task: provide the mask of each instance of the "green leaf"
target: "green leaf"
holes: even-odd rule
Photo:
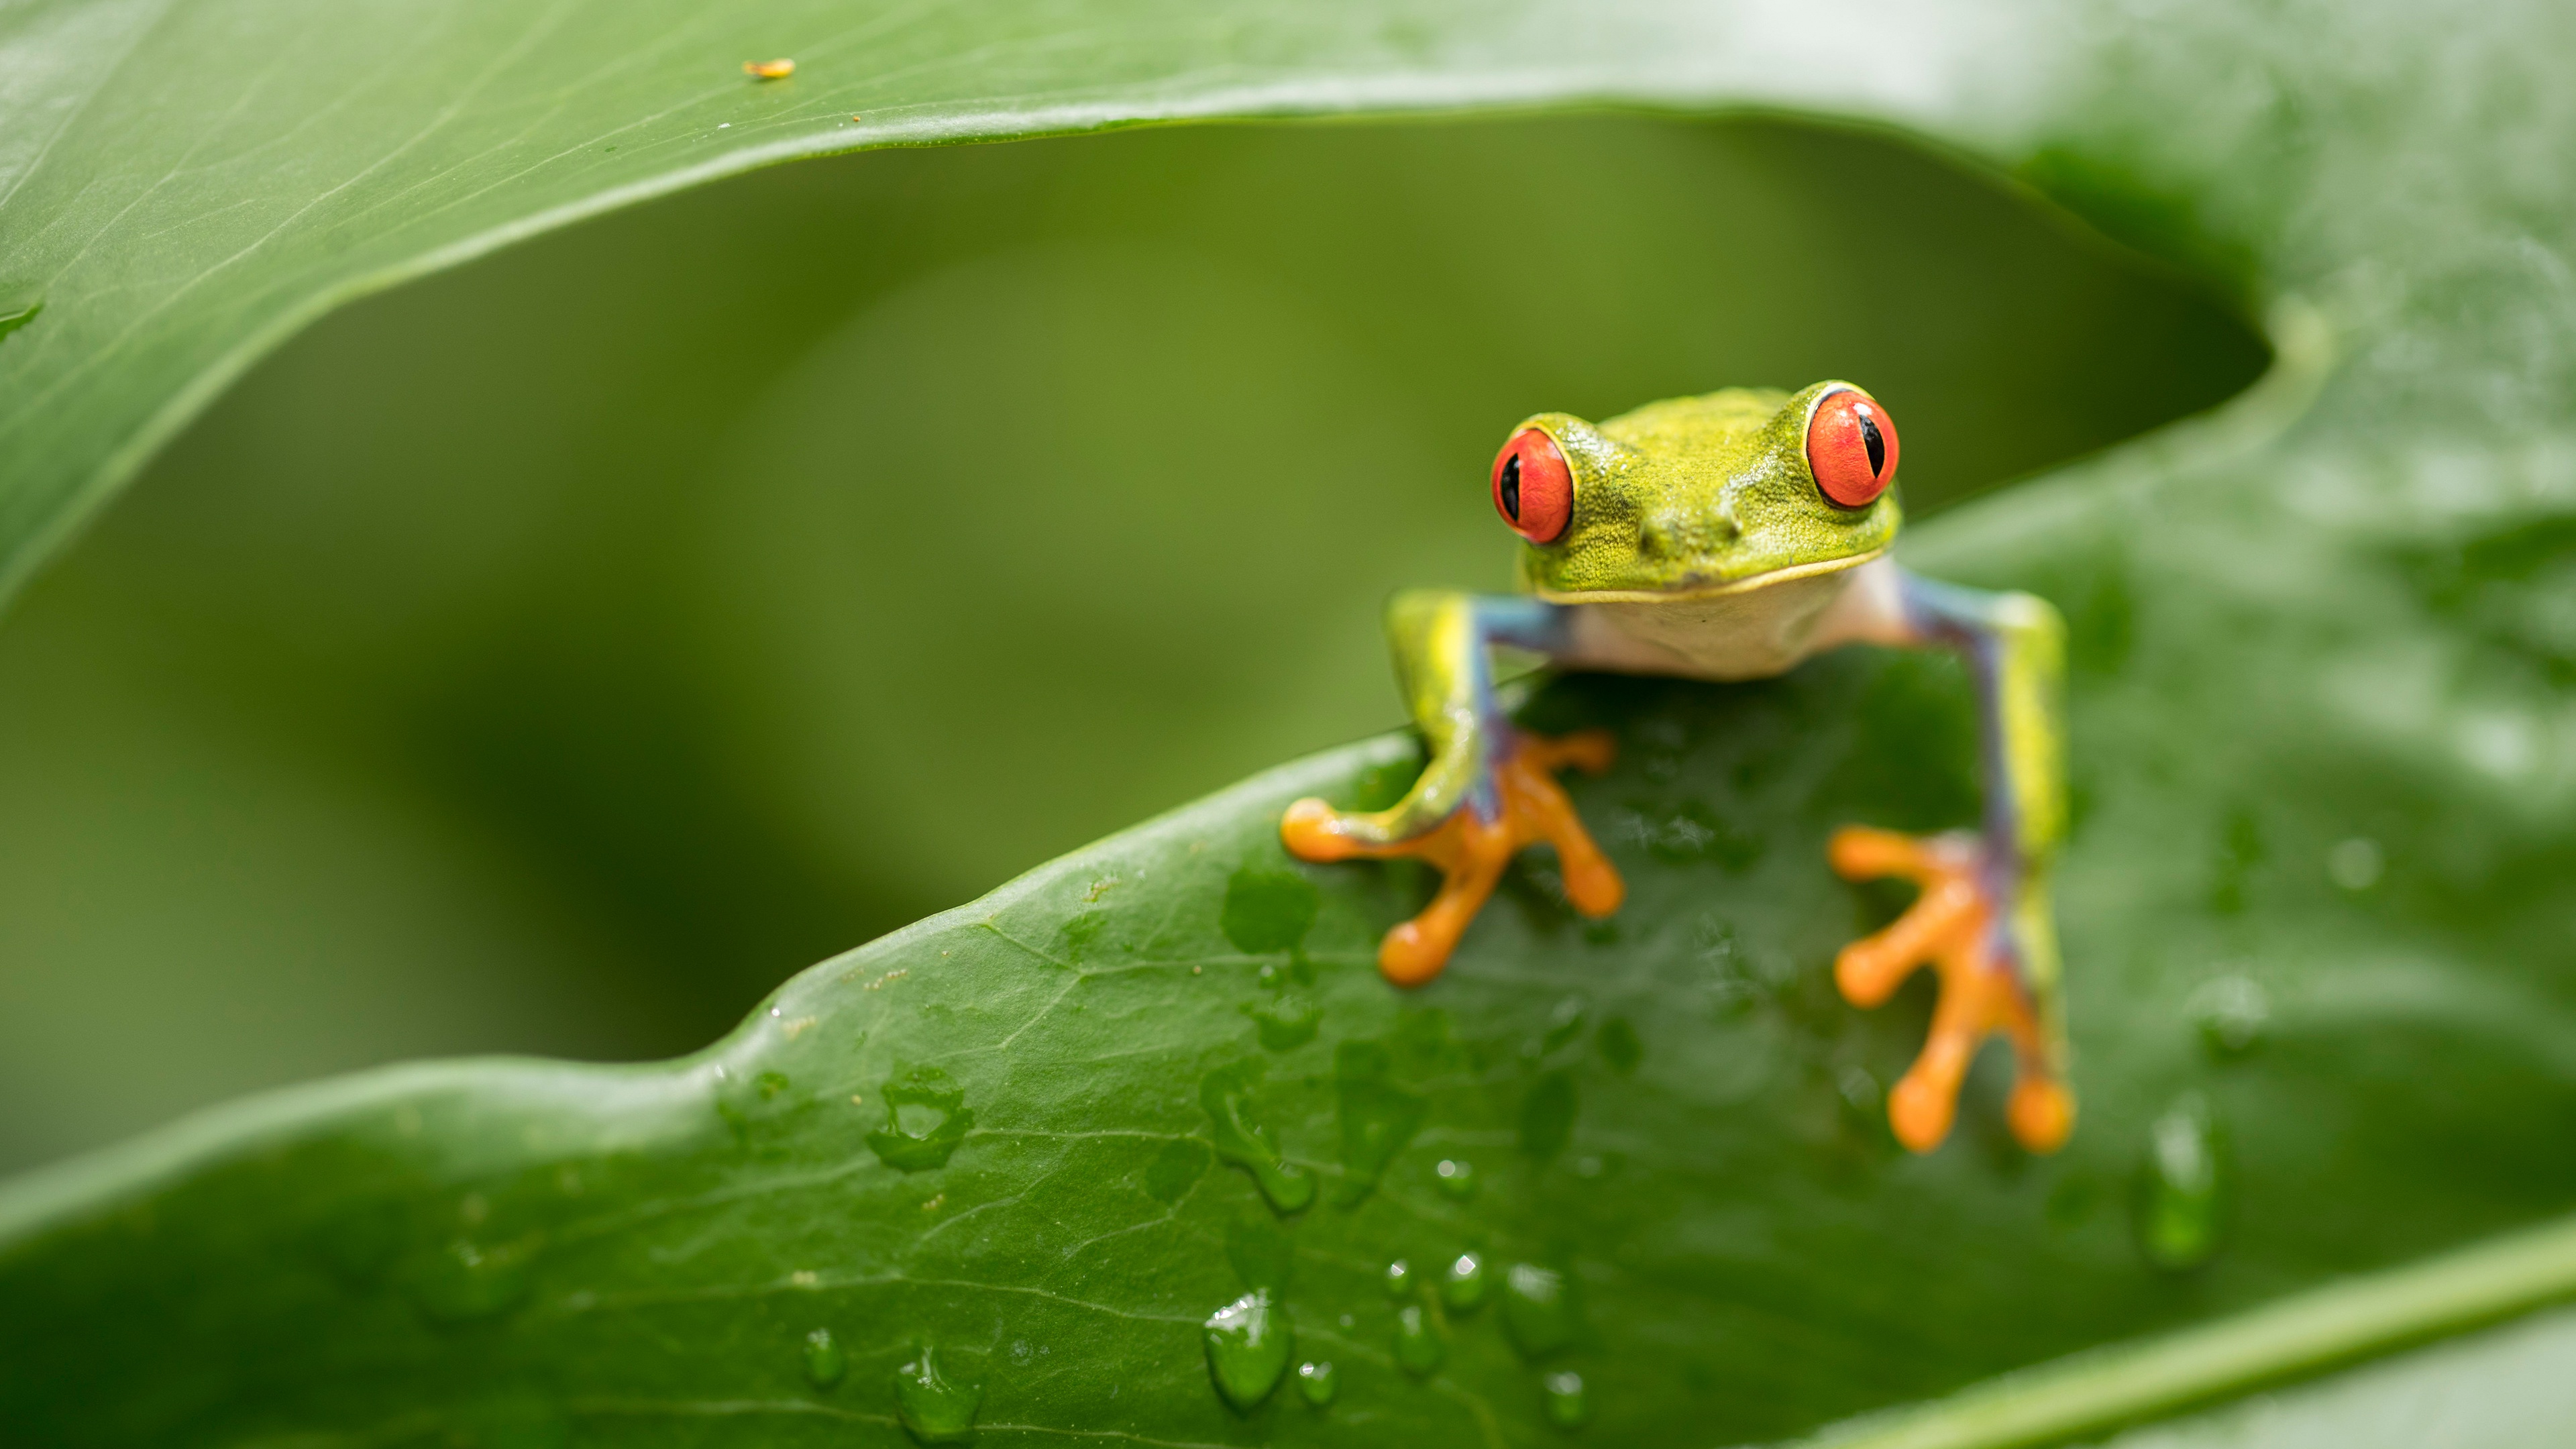
[[[1908,535],[1916,567],[2049,593],[2070,615],[2078,823],[2060,887],[2085,1118],[2065,1155],[2019,1156],[1982,1073],[1948,1149],[1912,1160],[1884,1139],[1873,1102],[1921,1035],[1922,993],[1864,1015],[1833,998],[1824,963],[1888,906],[1822,870],[1824,833],[1847,820],[1935,827],[1961,818],[1965,682],[1943,662],[1851,655],[1754,687],[1569,680],[1531,702],[1534,720],[1617,729],[1621,768],[1576,792],[1632,884],[1615,928],[1586,931],[1530,861],[1435,988],[1399,996],[1372,969],[1375,936],[1420,902],[1410,874],[1287,863],[1272,831],[1287,798],[1368,789],[1409,747],[1381,740],[1269,774],[798,977],[707,1053],[640,1069],[487,1060],[382,1072],[248,1103],[0,1195],[0,1421],[36,1442],[1014,1441],[1544,1443],[1578,1419],[1602,1442],[1778,1439],[2098,1347],[2177,1335],[1885,1419],[1987,1444],[2090,1432],[2564,1294],[2511,1251],[2407,1265],[2551,1216],[2576,1199],[2576,1007],[2562,987],[2576,803],[2565,738],[2571,223],[2566,17],[2537,6],[2279,13],[1974,8],[1853,38],[1802,13],[1374,10],[933,13],[868,22],[819,6],[687,12],[129,4],[25,5],[0,21],[12,84],[0,134],[1,298],[33,322],[0,341],[0,540],[17,575],[248,357],[334,300],[620,200],[794,153],[1186,116],[1600,97],[1669,104],[1788,103],[1901,122],[2023,173],[2124,237],[2230,276],[2274,321],[2282,368],[2228,413],[1947,514]],[[1297,876],[1315,890],[1312,924],[1268,933],[1233,884]],[[1325,1407],[1276,1392],[1274,1320],[1338,1383]],[[1288,1043],[1255,1018],[1302,958],[1317,1030]],[[1422,1268],[1390,1296],[1385,1263],[1454,1264],[1473,1253],[1497,1289],[1451,1299]],[[2473,1375],[2494,1339],[2369,1374]],[[1976,1417],[2036,1383],[2058,1408],[1996,1428]],[[794,81],[752,83],[735,63],[799,53]],[[1595,1049],[1582,1020],[1628,1022],[1632,1038]]]

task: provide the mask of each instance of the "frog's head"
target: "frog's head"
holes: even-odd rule
[[[1898,462],[1897,432],[1875,398],[1848,383],[1827,380],[1794,393],[1740,388],[1653,403],[1597,425],[1563,413],[1538,414],[1517,427],[1493,466],[1495,507],[1525,543],[1520,564],[1524,584],[1540,596],[1564,601],[1701,596],[1849,566],[1886,549],[1898,530],[1902,513],[1892,485]]]

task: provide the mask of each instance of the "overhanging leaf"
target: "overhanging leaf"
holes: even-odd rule
[[[0,345],[0,584],[11,587],[209,398],[278,340],[339,302],[601,210],[766,163],[875,145],[918,145],[1216,116],[1317,114],[1604,97],[1654,102],[1829,101],[1880,114],[1949,111],[1968,101],[1978,39],[2003,21],[1907,25],[1950,72],[1934,105],[1911,77],[1835,65],[1832,42],[1788,18],[1645,6],[1622,18],[1544,4],[1490,14],[1438,2],[1391,8],[1022,0],[968,11],[783,0],[717,9],[679,3],[523,6],[498,0],[418,0],[364,11],[286,0],[245,7],[194,0],[36,0],[0,16],[0,316],[41,304],[43,319]],[[769,82],[744,74],[745,60],[796,59],[794,75]]]

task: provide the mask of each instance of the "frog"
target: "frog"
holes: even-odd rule
[[[1798,389],[1737,388],[1652,402],[1597,424],[1565,412],[1541,412],[1514,426],[1489,470],[1490,500],[1519,543],[1513,594],[1407,588],[1390,597],[1384,619],[1400,690],[1427,754],[1407,792],[1383,810],[1341,810],[1314,796],[1293,801],[1278,822],[1284,847],[1307,862],[1415,858],[1437,869],[1441,883],[1421,911],[1383,934],[1376,962],[1395,986],[1420,989],[1437,978],[1518,853],[1552,847],[1568,904],[1588,918],[1608,917],[1623,904],[1625,880],[1580,819],[1559,774],[1610,770],[1618,741],[1603,728],[1547,735],[1516,724],[1497,692],[1495,650],[1509,647],[1557,669],[1733,682],[1777,677],[1822,652],[1853,646],[1949,650],[1963,658],[1976,698],[1982,802],[1976,828],[1914,835],[1852,823],[1829,835],[1825,862],[1845,879],[1910,881],[1917,894],[1892,923],[1841,948],[1833,965],[1838,990],[1858,1010],[1882,1005],[1920,968],[1935,972],[1939,994],[1920,1053],[1884,1098],[1888,1129],[1912,1153],[1931,1153],[1951,1132],[1968,1066],[1990,1037],[2008,1041],[2016,1065],[2004,1122],[2026,1150],[2051,1153],[2067,1141],[2075,1121],[2051,875],[2066,832],[2063,618],[2036,594],[1965,587],[1908,571],[1890,552],[1903,522],[1896,425],[1874,394],[1834,379]]]

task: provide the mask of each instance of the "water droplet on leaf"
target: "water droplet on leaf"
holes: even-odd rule
[[[1475,1196],[1479,1184],[1472,1165],[1463,1159],[1443,1159],[1435,1166],[1435,1180],[1444,1194],[1454,1200],[1462,1202],[1470,1200]]]
[[[2196,989],[2186,1003],[2185,1010],[2197,1030],[2204,1047],[2212,1056],[2223,1058],[2241,1055],[2258,1046],[2269,1016],[2270,1006],[2268,995],[2259,983],[2244,975],[2232,974],[2212,979]]]
[[[941,1371],[935,1349],[925,1342],[913,1359],[897,1369],[895,1380],[898,1414],[904,1426],[924,1444],[963,1443],[973,1438],[973,1425],[982,1400],[982,1388],[954,1383]]]
[[[1448,1265],[1441,1287],[1443,1300],[1451,1309],[1469,1313],[1481,1305],[1486,1295],[1487,1281],[1481,1256],[1473,1252],[1461,1253]]]
[[[1571,1430],[1582,1426],[1590,1417],[1583,1378],[1572,1370],[1547,1374],[1543,1380],[1547,1412],[1550,1422],[1561,1429]]]
[[[964,1093],[947,1073],[937,1068],[924,1066],[888,1079],[879,1094],[885,1108],[885,1126],[868,1134],[867,1145],[883,1163],[908,1173],[944,1166],[973,1125],[975,1114],[964,1106]]]
[[[1248,1412],[1266,1399],[1282,1379],[1293,1353],[1293,1334],[1284,1314],[1276,1311],[1266,1290],[1256,1289],[1213,1313],[1204,1323],[1204,1343],[1212,1376],[1223,1397],[1238,1411]]]
[[[1515,1263],[1504,1273],[1502,1308],[1506,1335],[1525,1358],[1534,1362],[1569,1346],[1578,1338],[1579,1321],[1569,1281],[1562,1272],[1535,1264]]]
[[[1336,1396],[1338,1388],[1338,1377],[1336,1367],[1330,1361],[1307,1361],[1298,1367],[1298,1377],[1300,1394],[1308,1404],[1319,1408],[1330,1404]]]
[[[1268,1130],[1254,1115],[1253,1088],[1263,1074],[1259,1061],[1247,1061],[1211,1073],[1202,1081],[1201,1102],[1212,1121],[1215,1155],[1249,1173],[1274,1211],[1284,1214],[1301,1211],[1314,1200],[1315,1182],[1302,1168],[1286,1160]]]
[[[804,1366],[807,1377],[818,1389],[831,1389],[846,1376],[849,1366],[846,1352],[836,1341],[828,1328],[818,1327],[806,1335],[804,1349]]]
[[[1404,1371],[1418,1378],[1427,1377],[1438,1370],[1445,1361],[1447,1344],[1444,1328],[1434,1312],[1423,1302],[1407,1303],[1397,1311],[1393,1338],[1394,1358]]]
[[[2141,1246],[2148,1259],[2159,1268],[2178,1272],[2204,1263],[2215,1253],[2219,1238],[2226,1172],[2224,1137],[2207,1099],[2194,1092],[2185,1094],[2151,1125],[2141,1178],[2138,1227]]]
[[[1383,1287],[1390,1298],[1401,1300],[1412,1296],[1416,1287],[1414,1273],[1409,1261],[1398,1257],[1387,1264],[1382,1276]]]
[[[1247,1004],[1242,1009],[1256,1024],[1259,1039],[1265,1048],[1275,1051],[1287,1051],[1304,1044],[1317,1034],[1322,1008],[1303,991],[1285,990],[1273,1001]]]

